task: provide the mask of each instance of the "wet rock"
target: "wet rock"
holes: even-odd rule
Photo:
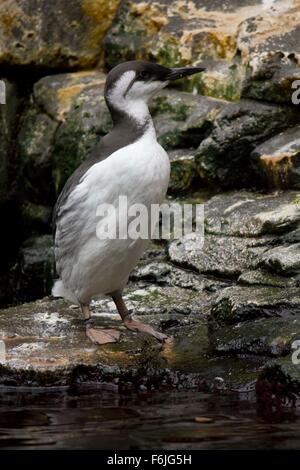
[[[245,272],[240,275],[237,282],[242,285],[249,286],[260,286],[281,287],[297,287],[297,280],[293,278],[289,278],[265,271],[257,269],[259,270]]]
[[[217,185],[223,188],[253,187],[255,183],[254,172],[250,155],[256,146],[268,138],[284,129],[295,121],[295,115],[293,110],[276,105],[258,103],[250,100],[242,100],[238,103],[228,103],[215,119],[212,131],[208,137],[202,141],[195,155],[196,166],[201,177],[211,184]]]
[[[69,4],[62,4],[59,0],[55,0],[50,3],[45,0],[30,1],[20,0],[7,0],[1,2],[0,41],[0,65],[13,66],[33,66],[38,68],[69,69],[74,69],[91,67],[99,61],[101,52],[101,41],[111,23],[118,6],[119,1],[110,1],[98,2],[94,0],[75,0],[72,4],[72,8],[69,8]]]
[[[169,257],[172,262],[180,266],[192,269],[200,273],[209,274],[213,274],[218,276],[232,278],[237,277],[244,271],[253,268],[257,265],[257,257],[267,249],[264,245],[268,240],[262,240],[258,241],[252,238],[227,237],[210,235],[205,235],[204,240],[197,237],[196,233],[192,233],[170,243],[168,250]]]
[[[284,275],[292,275],[296,276],[300,278],[300,243],[297,243],[287,247],[276,247],[269,250],[264,253],[260,258],[260,265],[269,271]]]
[[[261,179],[264,186],[271,188],[300,188],[300,127],[297,126],[279,134],[257,147],[252,153],[253,163],[257,168],[257,176]]]
[[[185,367],[187,372],[195,372],[195,368],[200,352],[205,350],[207,343],[206,327],[202,317],[195,315],[196,324],[189,324],[173,329],[174,342],[168,351],[163,351],[155,339],[125,329],[110,299],[95,301],[92,305],[93,318],[95,326],[120,330],[121,336],[120,342],[97,347],[87,340],[79,308],[62,300],[51,300],[47,298],[35,302],[0,311],[0,337],[6,343],[6,359],[0,369],[0,383],[8,385],[65,385],[79,381],[110,382],[127,374],[133,383],[140,375],[142,371],[144,375],[156,374],[158,382],[160,376]],[[161,320],[171,318],[164,311],[164,305],[173,303],[176,294],[177,305],[191,304],[191,293],[184,290],[166,288],[158,295],[154,295],[151,289],[142,290],[134,289],[128,291],[125,299],[129,306],[133,307],[137,318],[142,314],[143,320],[159,327]],[[199,295],[193,293],[195,304]],[[156,305],[162,308],[155,314]],[[187,360],[183,362],[183,355]],[[188,343],[184,338],[189,338]]]
[[[292,350],[291,347],[293,340],[300,337],[300,323],[298,319],[268,318],[270,319],[260,319],[250,322],[237,323],[233,326],[226,326],[216,331],[210,335],[210,342],[212,349],[215,353],[224,355],[229,354],[233,355],[240,354],[254,354],[258,355],[280,357],[290,355]]]
[[[300,298],[299,289],[295,287],[289,287],[284,289],[272,287],[247,287],[235,286],[224,289],[217,297],[211,309],[211,326],[212,330],[220,326],[236,324],[242,321],[253,320],[261,318],[276,317],[288,317],[291,319],[296,315],[300,313]]]
[[[276,358],[270,359],[266,362],[265,367],[266,368],[275,367],[273,366],[279,367],[283,373],[286,377],[289,376],[299,384],[300,380],[300,372],[299,363],[297,363],[293,362],[292,354],[280,358]],[[295,348],[292,347],[292,348],[295,354]],[[295,337],[296,342],[298,338]],[[297,358],[298,358],[298,354],[296,353]]]
[[[41,235],[43,236],[32,237],[24,242],[24,243],[20,250],[18,257],[18,262],[15,268],[14,279],[14,283],[16,286],[16,298],[20,301],[27,301],[42,297],[45,295],[50,293],[55,273],[53,245],[53,240],[52,235]]]
[[[300,221],[300,213],[298,200],[299,196],[297,192],[293,191],[276,192],[269,194],[261,194],[257,192],[240,191],[226,193],[212,197],[205,205],[205,229],[207,233],[219,235],[228,235],[256,237],[260,235],[276,235],[282,232],[287,232],[297,227]]]
[[[299,381],[294,379],[290,374],[288,374],[280,364],[267,364],[260,374],[255,384],[256,399],[258,404],[257,411],[258,415],[266,420],[274,419],[277,416],[280,420],[285,414],[288,418],[294,416],[294,408],[296,407],[297,399],[300,394],[300,386]]]

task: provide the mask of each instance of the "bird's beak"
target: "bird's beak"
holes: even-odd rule
[[[185,67],[183,68],[176,68],[170,69],[170,72],[166,75],[166,80],[175,80],[188,76],[207,70],[203,67]]]

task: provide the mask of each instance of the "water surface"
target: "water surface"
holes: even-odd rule
[[[108,449],[235,449],[300,449],[299,418],[299,409],[285,408],[279,411],[258,409],[254,397],[247,394],[233,394],[227,395],[211,394],[195,391],[166,392],[162,393],[121,396],[113,392],[85,388],[74,391],[61,390],[7,389],[0,389],[0,449]]]

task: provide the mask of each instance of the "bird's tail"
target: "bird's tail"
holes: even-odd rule
[[[62,297],[72,302],[78,303],[78,301],[73,293],[66,289],[61,279],[57,279],[59,280],[56,280],[52,288],[52,295],[55,297]]]

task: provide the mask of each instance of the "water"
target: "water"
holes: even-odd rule
[[[299,424],[299,410],[288,408],[276,412],[272,410],[264,411],[258,410],[254,398],[246,395],[232,395],[207,394],[195,391],[124,396],[95,389],[82,389],[71,392],[66,390],[39,391],[35,390],[15,390],[1,389],[0,394],[0,448],[5,449],[125,449],[246,449],[296,449],[300,447]]]

